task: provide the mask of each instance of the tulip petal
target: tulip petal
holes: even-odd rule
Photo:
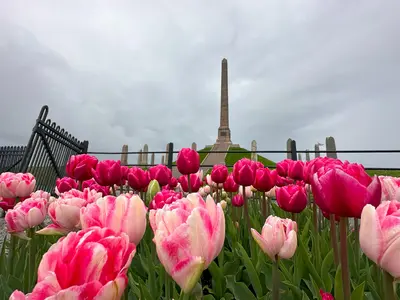
[[[373,206],[368,204],[364,208],[361,215],[360,230],[359,234],[360,246],[366,256],[376,263],[378,263],[379,256],[382,250],[383,239],[381,226],[375,209]]]
[[[125,274],[117,277],[114,281],[111,281],[104,285],[101,289],[97,294],[94,300],[116,300],[121,299],[121,298],[126,287],[128,282],[128,279]]]
[[[296,250],[297,246],[297,236],[296,231],[293,230],[289,232],[289,233],[286,240],[285,241],[283,246],[280,250],[278,254],[278,256],[284,259],[290,259],[294,254]]]
[[[275,255],[272,250],[271,252],[270,246],[267,242],[255,229],[251,228],[251,233],[254,239],[259,246],[263,252],[269,256],[271,260],[275,261]]]
[[[399,278],[400,276],[400,262],[399,258],[400,254],[400,239],[398,234],[397,237],[386,250],[380,259],[379,264],[381,268],[385,270],[389,273],[395,278]]]
[[[36,232],[36,234],[43,235],[64,235],[68,234],[69,230],[66,229],[59,226],[55,224],[51,224]]]
[[[204,267],[204,260],[200,257],[191,256],[191,257],[179,262],[174,268],[171,273],[171,276],[174,280],[181,288],[185,293],[190,293],[197,283],[203,271]]]

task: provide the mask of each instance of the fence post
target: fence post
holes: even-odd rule
[[[88,140],[84,140],[82,144],[83,148],[82,149],[82,153],[85,154],[88,152],[89,141]]]
[[[172,171],[173,159],[173,144],[171,141],[168,145],[168,156],[167,163],[168,169],[169,167]]]
[[[296,142],[295,140],[291,140],[290,145],[291,159],[293,160],[297,160],[297,153]]]

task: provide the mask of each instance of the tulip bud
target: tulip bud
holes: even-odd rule
[[[184,175],[194,174],[194,173],[198,172],[200,165],[200,157],[197,151],[190,148],[183,148],[179,151],[176,163],[179,172]]]
[[[296,250],[297,246],[297,223],[289,219],[282,219],[278,217],[273,216],[269,216],[266,221],[262,229],[261,236],[257,231],[252,228],[251,233],[254,239],[260,247],[263,252],[269,256],[272,261],[275,261],[277,256],[284,259],[290,259],[294,254]]]
[[[222,209],[224,209],[225,210],[227,206],[227,202],[224,200],[220,201],[220,202]]]
[[[161,189],[159,184],[157,180],[153,180],[149,183],[146,195],[146,203],[149,204],[157,193],[160,192]]]

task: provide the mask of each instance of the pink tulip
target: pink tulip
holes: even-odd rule
[[[284,159],[276,164],[276,170],[278,175],[282,177],[287,177],[288,175],[289,166],[291,165],[292,161],[291,159]]]
[[[179,152],[178,154],[176,163],[178,171],[183,175],[187,175],[196,173],[199,169],[200,165],[200,157],[197,151],[190,148],[182,148]]]
[[[275,261],[277,256],[284,259],[290,259],[294,254],[296,250],[297,246],[297,223],[289,219],[282,219],[278,217],[274,216],[269,216],[266,221],[262,229],[261,236],[253,227],[251,230],[252,235],[254,239],[260,247],[263,252],[269,256],[271,260]]]
[[[304,162],[302,161],[296,160],[298,161],[291,161],[291,162],[288,167],[288,172],[287,176],[295,180],[303,180],[303,174]]]
[[[396,200],[400,201],[400,178],[393,177],[389,176],[378,176],[379,180],[381,184],[382,190],[382,201],[387,201]]]
[[[235,182],[232,174],[228,176],[226,181],[224,182],[223,187],[226,192],[237,192],[239,187],[237,183]]]
[[[45,218],[46,214],[46,209],[47,199],[35,199],[29,198],[22,202],[17,203],[14,208],[7,211],[5,218],[6,223],[8,232],[14,234],[18,235],[21,237],[26,237],[24,230],[35,227],[43,222]]]
[[[168,184],[170,181],[172,177],[172,172],[167,166],[160,164],[155,166],[154,166],[149,169],[150,179],[153,180],[157,180],[160,186],[164,186]]]
[[[190,176],[190,180],[191,192],[198,192],[200,188],[201,184],[201,180],[197,172],[189,175]],[[179,182],[183,191],[186,192],[190,191],[189,190],[188,180],[188,176],[187,175],[183,175],[178,178],[178,180]]]
[[[37,232],[37,234],[48,235],[64,235],[71,231],[73,231],[80,228],[80,209],[88,203],[82,198],[58,198],[49,204],[48,213],[53,223],[42,229]]]
[[[295,213],[299,213],[305,209],[308,201],[305,189],[303,186],[293,184],[282,187],[278,187],[275,191],[276,195],[276,199],[279,206],[281,208],[285,211]]]
[[[77,189],[78,187],[78,183],[72,178],[68,177],[65,177],[61,178],[57,178],[56,181],[56,194],[58,194],[66,192],[72,189]]]
[[[106,186],[102,186],[97,183],[94,179],[88,179],[90,180],[83,181],[82,184],[82,189],[84,190],[88,188],[89,190],[93,190],[97,192],[102,194],[102,196],[106,196],[110,194],[110,187]]]
[[[372,205],[366,205],[363,209],[361,217],[359,237],[360,241],[360,246],[366,256],[374,262],[380,267],[388,272],[395,278],[400,278],[400,261],[398,258],[398,249],[400,249],[400,202],[395,200],[393,201],[384,201],[376,208]]]
[[[0,208],[4,210],[4,211],[8,211],[9,209],[13,209],[16,203],[16,198],[4,198],[0,197]]]
[[[51,196],[51,194],[45,191],[41,190],[38,190],[30,194],[30,198],[34,199],[38,199],[38,198],[42,199],[46,199],[48,202]]]
[[[150,211],[150,223],[155,235],[154,240],[159,259],[164,266],[166,270],[185,293],[189,293],[197,283],[202,273],[218,255],[223,247],[225,236],[225,219],[223,210],[220,204],[216,204],[212,198],[208,195],[206,203],[198,193],[193,193],[184,198],[180,199],[169,205],[165,205],[162,209]]]
[[[86,154],[81,154],[79,155],[72,155],[68,161],[66,167],[66,172],[68,176],[82,182],[83,181],[91,179],[93,176],[93,171],[96,167],[98,160],[96,157]]]
[[[335,300],[333,296],[330,293],[326,292],[324,292],[321,288],[320,291],[321,300]]]
[[[208,174],[206,176],[206,181],[207,185],[214,187],[214,188],[221,187],[224,185],[222,184],[218,184],[212,180],[211,176],[212,175]]]
[[[121,183],[122,176],[121,165],[119,160],[115,161],[116,160],[104,160],[97,163],[96,168],[93,172],[93,176],[97,183],[101,185],[102,186],[110,186],[117,185]]]
[[[50,247],[48,251],[43,257],[39,265],[37,283],[32,292],[24,296],[22,292],[16,291],[11,295],[10,299],[22,299],[26,300],[41,299],[95,299],[99,300],[114,299],[121,299],[128,282],[128,279],[126,274],[136,250],[135,245],[129,242],[129,238],[125,233],[118,236],[111,230],[107,228],[92,227],[78,232],[73,232],[69,234]]]
[[[158,209],[163,208],[165,204],[170,204],[176,201],[177,200],[182,198],[182,193],[175,192],[171,190],[161,190],[163,191],[157,193],[154,197],[150,204],[149,208],[152,209]]]
[[[234,164],[233,168],[233,172],[232,172],[234,180],[238,185],[246,186],[250,186],[254,183],[255,175],[255,174],[257,167],[250,159],[244,158],[239,160]]]
[[[137,191],[141,191],[145,189],[148,185],[150,181],[150,173],[147,171],[137,167],[132,167],[129,171],[127,175],[128,183],[131,188]]]
[[[95,202],[98,199],[102,197],[102,193],[90,188],[86,188],[82,191],[78,191],[80,190],[73,189],[67,192],[60,194],[59,198],[66,199],[68,199],[79,198],[84,200],[86,204]]]
[[[237,194],[235,195],[234,195],[231,201],[232,205],[235,207],[242,207],[244,204],[244,200],[242,194]]]
[[[113,230],[117,234],[123,232],[127,234],[131,243],[138,245],[144,234],[146,229],[146,218],[147,210],[142,200],[136,195],[127,197],[126,195],[121,195],[117,197],[109,196],[98,199],[96,202],[81,208],[80,213],[80,217],[82,229],[86,229],[93,226],[97,226],[103,228],[107,227]]]
[[[210,176],[212,180],[213,181],[218,184],[218,183],[223,184],[226,180],[229,174],[228,169],[225,165],[214,165]]]
[[[7,198],[13,198],[20,197],[25,198],[29,196],[33,191],[35,187],[36,183],[35,177],[29,173],[16,173],[6,172],[0,174],[0,197]]]

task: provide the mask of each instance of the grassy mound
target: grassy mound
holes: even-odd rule
[[[226,166],[227,165],[232,165],[242,158],[251,158],[251,152],[248,150],[243,148],[235,147],[230,147],[229,149],[230,153],[228,153],[225,159]],[[267,167],[273,167],[277,164],[276,163],[260,155],[257,155],[257,157],[258,161],[262,163]],[[238,152],[247,152],[245,153],[234,153],[235,151]]]

